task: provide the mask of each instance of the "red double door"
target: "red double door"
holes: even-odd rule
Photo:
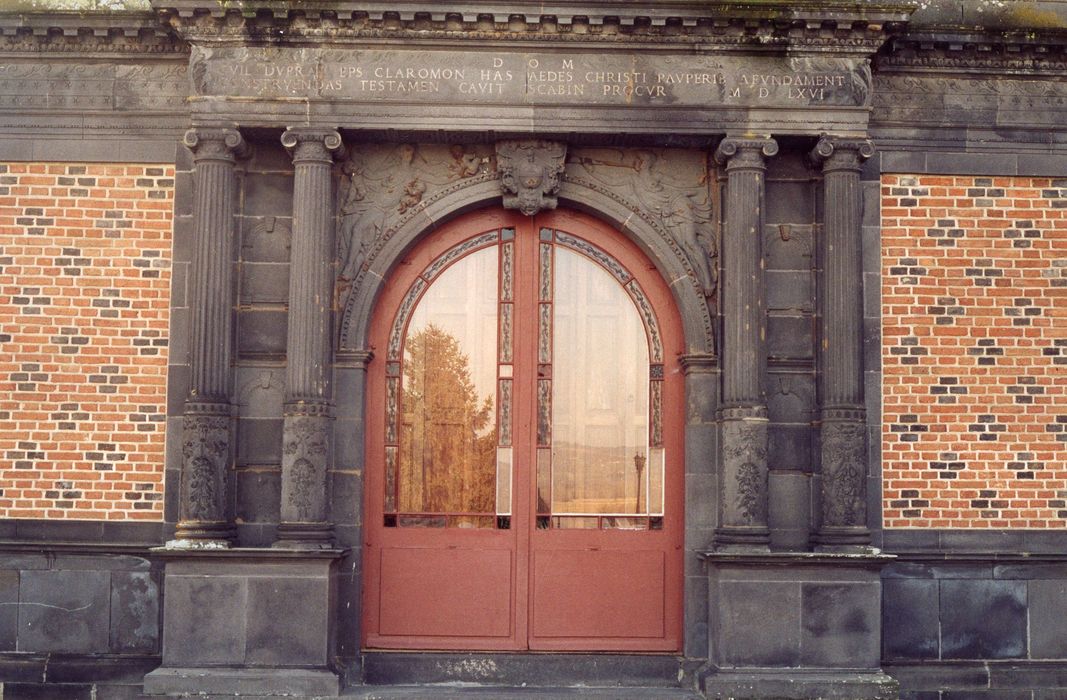
[[[677,651],[680,647],[682,604],[682,382],[677,359],[683,348],[679,320],[666,285],[640,250],[616,231],[587,216],[561,211],[530,218],[496,209],[461,217],[433,233],[400,263],[382,294],[373,320],[367,397],[363,630],[367,649]]]

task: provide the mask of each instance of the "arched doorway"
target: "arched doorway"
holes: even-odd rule
[[[684,349],[680,322],[667,287],[638,247],[598,220],[562,210],[530,217],[493,209],[461,217],[432,233],[402,260],[383,289],[371,325],[372,362],[368,366],[363,627],[365,647],[403,649],[675,651],[681,647],[683,512],[683,384],[677,358]]]

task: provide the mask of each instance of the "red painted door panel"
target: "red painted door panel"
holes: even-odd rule
[[[680,649],[682,573],[682,384],[677,355],[683,350],[679,321],[668,289],[646,258],[623,236],[588,216],[560,211],[532,218],[498,210],[470,214],[441,227],[410,253],[395,270],[378,303],[370,334],[374,358],[368,366],[363,627],[365,647],[394,649],[673,651]]]

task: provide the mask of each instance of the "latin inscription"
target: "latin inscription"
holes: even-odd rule
[[[230,49],[198,49],[203,67],[197,87],[199,94],[263,97],[300,97],[329,100],[406,101],[414,98],[453,102],[547,105],[724,106],[865,106],[869,94],[870,74],[863,63],[851,59],[823,58],[723,57],[636,55],[485,54],[475,52],[300,50],[238,48]]]

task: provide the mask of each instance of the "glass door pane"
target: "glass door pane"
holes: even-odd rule
[[[498,467],[509,469],[499,488],[503,497],[510,498],[510,455],[502,456],[498,438],[501,417],[510,431],[509,412],[498,410],[498,392],[510,399],[510,386],[498,381],[498,265],[499,246],[493,245],[464,256],[439,272],[433,263],[422,277],[437,276],[425,285],[415,284],[409,293],[419,296],[404,328],[403,312],[397,317],[397,334],[403,338],[397,366],[388,368],[396,375],[387,377],[386,482],[386,523],[402,527],[497,527]],[[395,504],[394,523],[389,523],[389,506]],[[388,474],[395,464],[396,476]]]

